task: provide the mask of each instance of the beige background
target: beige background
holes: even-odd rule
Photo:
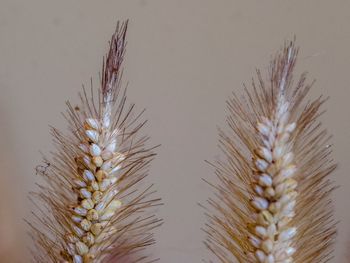
[[[0,152],[0,166],[2,173],[1,219],[5,222],[11,211],[7,207],[17,208],[17,233],[21,233],[19,226],[24,225],[20,218],[28,213],[26,193],[34,188],[35,175],[34,168],[41,158],[39,149],[46,153],[52,149],[48,128],[49,124],[64,129],[65,123],[59,113],[65,109],[64,101],[69,98],[75,102],[82,83],[88,84],[91,76],[96,80],[101,67],[101,58],[107,48],[107,43],[118,19],[131,18],[124,78],[130,82],[129,98],[141,108],[146,107],[149,124],[146,130],[152,137],[152,142],[162,144],[158,157],[153,164],[150,180],[155,182],[166,205],[160,211],[160,216],[165,219],[165,225],[157,232],[158,244],[154,252],[165,263],[199,262],[208,255],[202,243],[203,235],[200,229],[204,221],[202,213],[196,202],[204,201],[212,192],[201,180],[202,177],[213,178],[212,170],[204,163],[204,159],[212,159],[218,154],[216,126],[224,124],[225,112],[225,100],[233,90],[241,93],[243,81],[249,83],[256,67],[266,69],[271,55],[280,47],[284,40],[295,35],[301,48],[298,70],[308,70],[311,78],[318,79],[311,95],[325,94],[332,98],[327,104],[328,113],[323,117],[324,123],[334,135],[335,150],[334,157],[341,164],[335,175],[336,183],[341,186],[336,192],[336,217],[340,222],[334,262],[347,262],[346,254],[350,245],[349,179],[350,119],[349,101],[350,35],[350,1],[332,0],[275,1],[195,0],[167,1],[163,0],[96,1],[79,0],[22,0],[0,0],[0,117],[1,123]],[[2,241],[12,241],[2,236],[5,230],[0,229]],[[19,240],[14,250],[22,251]],[[12,224],[2,223],[3,229]],[[13,262],[12,258],[0,262]],[[7,190],[11,193],[5,197]]]

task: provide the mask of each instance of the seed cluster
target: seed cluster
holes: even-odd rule
[[[78,172],[82,176],[74,181],[75,189],[78,194],[78,204],[71,207],[72,211],[71,226],[72,231],[66,234],[66,239],[67,245],[66,252],[69,256],[68,262],[79,263],[93,262],[96,252],[93,246],[101,242],[116,231],[109,223],[111,219],[122,204],[120,200],[114,199],[117,192],[113,186],[116,184],[117,180],[116,172],[121,169],[121,163],[126,157],[116,151],[117,143],[114,136],[109,133],[109,123],[99,121],[95,119],[86,119],[84,125],[84,140],[79,146],[83,154],[76,159]]]
[[[263,145],[256,150],[254,159],[255,175],[254,191],[258,195],[253,198],[251,202],[256,211],[256,223],[253,227],[249,240],[255,250],[250,256],[253,261],[265,263],[271,263],[278,262],[289,263],[293,262],[292,256],[296,250],[292,247],[292,240],[296,233],[296,228],[290,226],[290,222],[295,214],[294,210],[296,202],[297,192],[296,193],[297,182],[293,177],[296,172],[296,167],[293,161],[293,154],[291,150],[290,140],[290,136],[296,127],[296,123],[289,123],[288,103],[282,97],[277,109],[273,121],[265,118],[258,124],[257,128],[261,137]]]

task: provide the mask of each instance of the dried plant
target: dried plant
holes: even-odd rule
[[[333,209],[330,195],[334,187],[329,175],[336,167],[331,157],[330,137],[322,127],[318,117],[322,114],[321,107],[325,100],[322,96],[312,101],[303,102],[312,85],[306,83],[306,73],[303,73],[297,83],[293,84],[293,72],[298,52],[293,41],[284,46],[283,50],[277,54],[271,64],[268,81],[264,81],[259,70],[257,70],[257,81],[253,80],[251,89],[245,88],[245,95],[239,98],[234,94],[227,102],[228,114],[227,119],[228,133],[220,130],[219,145],[225,156],[225,161],[217,160],[214,165],[219,184],[210,183],[215,189],[216,197],[208,199],[208,207],[206,211],[208,221],[204,229],[208,236],[205,242],[208,249],[222,262],[260,262],[269,263],[280,262],[286,263],[327,262],[331,258],[332,246],[336,233],[333,215]]]
[[[65,136],[55,128],[51,128],[56,150],[50,160],[45,158],[44,163],[36,169],[46,182],[39,186],[39,191],[30,194],[37,210],[33,213],[35,220],[29,223],[33,230],[32,235],[35,245],[33,252],[34,262],[40,262],[153,262],[149,255],[139,251],[155,243],[152,230],[162,223],[153,213],[154,207],[160,205],[160,199],[152,197],[154,192],[152,186],[146,187],[142,186],[143,179],[147,176],[149,164],[155,155],[154,147],[148,149],[145,144],[149,137],[138,135],[145,122],[141,118],[142,112],[135,114],[134,105],[127,106],[125,91],[121,87],[122,65],[126,44],[127,21],[118,25],[110,43],[110,48],[103,67],[100,88],[96,95],[91,84],[91,93],[84,90],[80,95],[81,105],[74,107],[67,101],[68,109],[65,116],[69,124],[70,134]]]

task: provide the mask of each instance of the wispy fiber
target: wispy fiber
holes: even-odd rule
[[[69,125],[69,134],[65,135],[55,128],[52,129],[56,151],[52,153],[52,158],[44,160],[44,164],[38,167],[37,171],[46,182],[39,186],[39,190],[30,195],[37,209],[33,214],[35,218],[34,222],[30,222],[35,248],[32,253],[34,262],[85,262],[153,262],[152,258],[143,250],[150,245],[154,244],[153,229],[162,223],[153,213],[155,206],[160,205],[160,199],[153,197],[154,191],[152,186],[144,186],[143,180],[148,174],[149,165],[155,156],[154,148],[146,145],[149,137],[142,135],[142,128],[146,122],[142,118],[142,113],[136,113],[133,104],[129,105],[126,99],[125,89],[121,88],[122,66],[126,44],[127,21],[118,25],[110,43],[110,48],[103,66],[100,88],[96,93],[91,86],[90,93],[83,89],[79,106],[73,106],[68,102],[68,109],[65,115]]]
[[[208,220],[205,229],[208,237],[205,243],[219,261],[224,263],[239,262],[289,263],[326,262],[332,257],[332,247],[336,231],[333,216],[333,208],[330,194],[334,187],[329,175],[335,168],[331,155],[330,137],[320,123],[319,118],[322,113],[321,107],[326,100],[321,96],[313,101],[305,101],[312,84],[306,84],[306,73],[303,73],[297,82],[293,83],[293,72],[297,57],[298,49],[293,41],[284,46],[271,63],[267,81],[263,80],[261,72],[257,70],[257,81],[253,80],[251,88],[244,88],[244,95],[239,98],[235,93],[228,101],[227,132],[220,131],[219,145],[225,157],[224,161],[217,160],[214,165],[219,183],[210,183],[215,191],[215,197],[209,199],[206,212]]]

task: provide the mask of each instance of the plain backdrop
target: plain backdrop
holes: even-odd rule
[[[91,76],[97,84],[103,56],[107,50],[108,42],[118,19],[130,19],[124,81],[129,83],[128,98],[141,109],[146,108],[146,116],[149,122],[144,132],[151,134],[153,144],[161,143],[157,158],[153,163],[149,181],[154,182],[165,204],[159,211],[159,216],[165,219],[165,225],[155,233],[159,244],[152,251],[166,263],[194,263],[210,257],[202,242],[204,235],[200,229],[204,223],[203,212],[197,203],[203,202],[212,194],[211,190],[200,178],[214,180],[213,171],[203,160],[212,160],[220,153],[217,147],[217,126],[225,125],[225,101],[232,92],[242,92],[242,83],[249,84],[256,67],[266,70],[271,57],[283,44],[285,40],[296,36],[298,44],[301,48],[296,72],[308,71],[310,82],[314,77],[317,81],[310,96],[326,95],[331,97],[326,105],[327,113],[322,117],[323,123],[334,136],[334,157],[340,164],[333,178],[340,187],[334,195],[339,232],[336,244],[335,258],[332,262],[345,263],[350,245],[349,175],[350,123],[349,87],[350,71],[350,1],[346,0],[275,0],[214,0],[130,0],[126,1],[110,0],[101,1],[83,0],[0,0],[0,166],[2,175],[0,203],[1,207],[0,237],[4,243],[8,242],[17,256],[26,249],[22,245],[25,235],[25,225],[22,219],[28,215],[27,193],[34,189],[36,177],[34,169],[41,159],[40,151],[47,153],[52,149],[49,125],[65,130],[65,122],[59,113],[65,110],[65,101],[69,99],[75,102],[82,84],[89,84]],[[15,262],[15,257],[6,252],[9,258],[2,257],[1,262]],[[13,225],[15,234],[14,240],[5,237],[3,233],[11,232]],[[19,262],[29,262],[28,258],[21,256]]]

